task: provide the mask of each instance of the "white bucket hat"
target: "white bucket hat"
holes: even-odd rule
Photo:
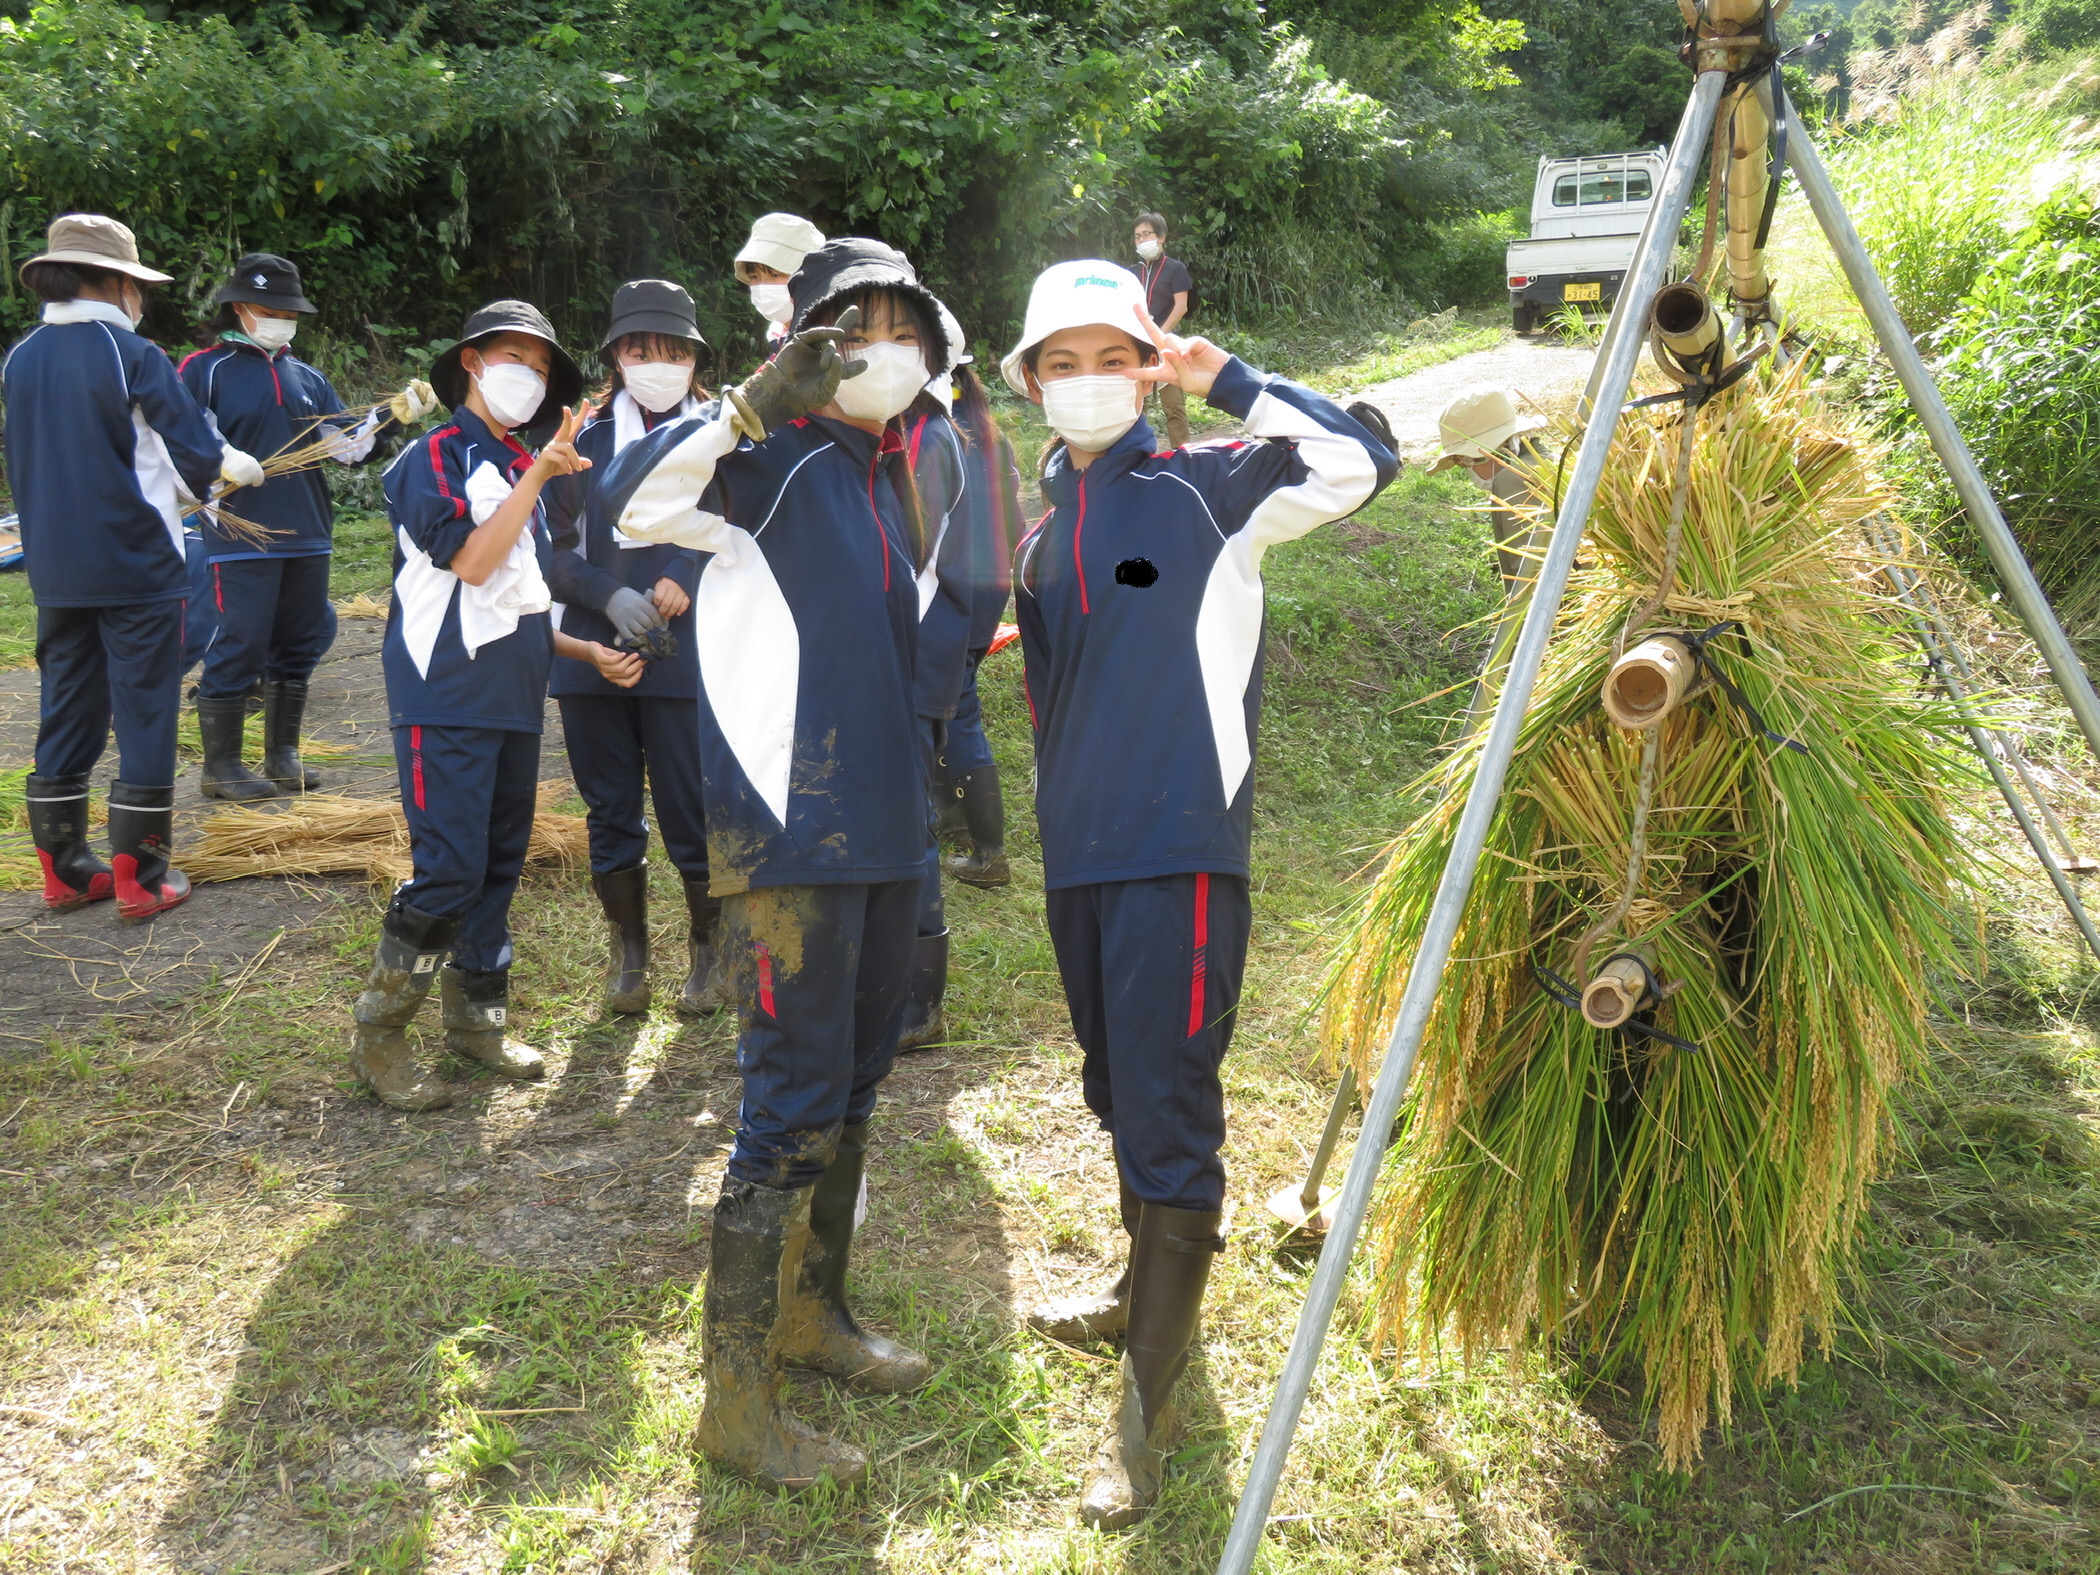
[[[1458,464],[1484,460],[1513,437],[1545,426],[1544,418],[1520,416],[1509,392],[1499,388],[1484,388],[1460,395],[1447,405],[1439,418],[1440,458],[1429,468],[1432,475]]]
[[[1106,326],[1126,333],[1142,345],[1144,341],[1139,311],[1147,305],[1145,287],[1133,272],[1113,263],[1094,258],[1058,263],[1040,273],[1032,288],[1020,343],[1001,361],[1001,370],[1008,384],[1025,398],[1029,392],[1022,357],[1059,331],[1084,326]]]
[[[745,245],[736,255],[737,273],[742,276],[741,264],[756,263],[790,275],[797,271],[806,255],[823,247],[827,238],[807,219],[784,213],[768,213],[755,221]]]

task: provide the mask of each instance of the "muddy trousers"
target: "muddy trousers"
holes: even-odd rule
[[[911,879],[871,884],[767,887],[723,898],[719,944],[734,976],[740,1025],[737,1059],[744,1090],[736,1140],[728,1171],[732,1179],[778,1189],[809,1187],[823,1174],[844,1125],[866,1123],[894,1060],[912,961],[921,882]]]
[[[1077,1039],[1083,1052],[1082,1082],[1085,1101],[1113,1137],[1121,1175],[1142,1203],[1211,1213],[1224,1207],[1225,1176],[1220,1154],[1225,1134],[1225,1109],[1219,1070],[1233,1032],[1251,925],[1251,903],[1244,877],[1200,873],[1054,889],[1046,893],[1046,915]]]
[[[118,780],[140,787],[172,788],[175,774],[185,602],[178,599],[134,605],[37,608],[36,660],[40,673],[40,717],[34,757],[36,774],[46,777],[86,777],[104,753],[113,724],[119,753]]]
[[[685,880],[705,882],[709,871],[702,793],[697,703],[694,699],[567,695],[557,697],[572,775],[586,805],[591,871],[598,876],[633,868],[647,856],[649,826],[644,807],[644,778],[668,856]]]
[[[395,891],[395,900],[430,916],[461,919],[451,958],[456,967],[476,973],[508,970],[514,958],[507,913],[525,862],[536,804],[540,736],[536,733],[492,729],[415,725],[393,728],[402,801],[410,833],[413,876]]]
[[[339,625],[329,593],[332,556],[324,552],[304,555],[272,555],[212,561],[209,566],[208,589],[218,626],[206,651],[198,693],[204,700],[244,697],[257,682],[306,682],[333,643]]]

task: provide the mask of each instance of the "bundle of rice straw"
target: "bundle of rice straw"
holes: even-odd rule
[[[214,882],[261,875],[362,875],[376,883],[406,880],[412,869],[408,832],[402,808],[394,801],[308,793],[276,810],[232,806],[218,810],[201,824],[201,843],[178,854],[181,866],[196,882]],[[529,863],[559,862],[570,865],[588,856],[585,818],[551,811],[546,806],[573,791],[565,781],[542,782],[527,857]]]
[[[1375,1214],[1384,1331],[1416,1346],[1453,1334],[1467,1355],[1564,1339],[1604,1370],[1638,1363],[1670,1469],[1696,1460],[1708,1418],[1728,1419],[1735,1380],[1792,1380],[1811,1331],[1827,1352],[1841,1275],[1885,1145],[1890,1088],[1922,1063],[1928,974],[1956,959],[1951,902],[1974,876],[1945,804],[1958,778],[1971,777],[1948,713],[1917,691],[1915,651],[1875,584],[1856,530],[1893,503],[1864,440],[1795,375],[1747,379],[1700,412],[1676,585],[1641,631],[1624,627],[1659,586],[1683,413],[1638,412],[1624,419],[1497,810]],[[1441,797],[1391,848],[1338,953],[1328,983],[1326,1034],[1366,1080],[1375,1072],[1476,765],[1483,728],[1418,784]],[[1723,689],[1709,685],[1663,721],[1636,884],[1627,890],[1646,735],[1607,720],[1598,695],[1622,632],[1702,631],[1726,619],[1739,628],[1711,642],[1712,657],[1774,731],[1808,750],[1779,747]],[[1573,953],[1586,938],[1596,960],[1633,948],[1648,957],[1665,994],[1640,1019],[1695,1048],[1621,1029],[1598,1030],[1554,997],[1536,965],[1585,985]]]

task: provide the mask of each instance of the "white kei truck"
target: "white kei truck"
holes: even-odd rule
[[[1522,334],[1539,328],[1544,319],[1569,304],[1587,312],[1603,312],[1613,303],[1654,200],[1668,153],[1663,149],[1539,160],[1533,195],[1529,238],[1510,242],[1505,261],[1514,330]]]

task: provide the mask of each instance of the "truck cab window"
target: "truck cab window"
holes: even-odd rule
[[[1571,172],[1557,178],[1553,189],[1552,202],[1555,207],[1585,206],[1648,200],[1652,194],[1651,174],[1642,168],[1629,171],[1595,172],[1579,176]]]

